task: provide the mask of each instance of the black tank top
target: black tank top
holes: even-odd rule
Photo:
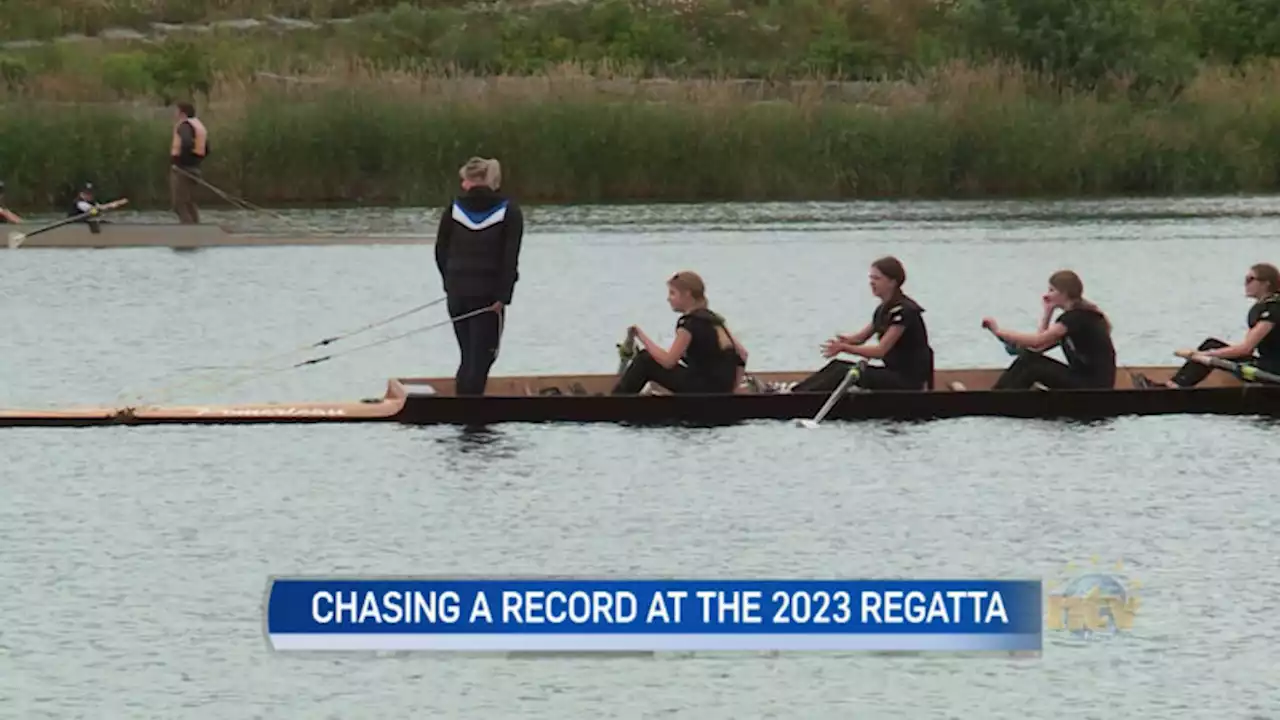
[[[1067,328],[1066,334],[1060,344],[1071,371],[1089,379],[1092,387],[1114,388],[1116,371],[1116,354],[1105,317],[1099,311],[1083,308],[1073,308],[1062,313],[1056,320]]]
[[[724,388],[726,392],[732,390],[736,378],[737,368],[744,364],[733,345],[726,349],[721,347],[718,329],[723,328],[729,334],[722,317],[707,309],[701,308],[681,316],[676,323],[677,330],[682,328],[690,333],[690,343],[682,358],[685,365],[690,371],[708,381],[713,387]]]
[[[1248,327],[1252,329],[1260,322],[1269,322],[1273,323],[1273,329],[1261,340],[1255,350],[1258,362],[1269,367],[1280,367],[1280,332],[1274,326],[1280,325],[1280,292],[1266,297],[1257,302],[1249,311],[1247,318]]]
[[[885,367],[920,387],[933,389],[934,357],[923,316],[924,310],[912,299],[904,295],[879,305],[873,313],[872,325],[877,338],[881,338],[895,324],[903,327],[902,335],[882,359]]]

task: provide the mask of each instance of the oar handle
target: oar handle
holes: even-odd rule
[[[1008,355],[1012,356],[1016,356],[1019,351],[1017,347],[1011,343],[999,337],[992,328],[984,326],[984,328],[989,332],[1002,344]]]

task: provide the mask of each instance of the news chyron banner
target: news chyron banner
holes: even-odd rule
[[[400,651],[405,650],[521,652],[766,651],[799,650],[890,651],[1039,651],[1042,647],[1042,592],[1041,581],[953,580],[792,580],[378,579],[299,578],[270,580],[267,593],[266,632],[272,648],[282,651]]]

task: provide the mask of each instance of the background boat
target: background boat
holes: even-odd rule
[[[434,237],[424,235],[400,234],[350,234],[311,232],[277,233],[236,232],[217,224],[184,225],[176,223],[128,223],[102,222],[98,233],[92,232],[87,224],[74,223],[33,235],[22,242],[21,249],[36,248],[99,249],[145,247],[191,248],[244,246],[351,245],[408,245],[433,243]]]

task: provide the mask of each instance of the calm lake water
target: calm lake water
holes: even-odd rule
[[[1278,423],[1258,419],[1164,417],[1091,424],[977,419],[914,424],[836,423],[808,432],[777,422],[712,429],[502,425],[485,432],[390,426],[0,429],[0,718],[618,717],[779,718],[1280,717],[1276,615],[1280,610],[1280,488],[1250,462],[1275,458]],[[864,279],[871,259],[892,252],[908,265],[908,289],[925,308],[940,367],[999,366],[1009,358],[977,325],[988,313],[1013,326],[1034,324],[1047,274],[1068,266],[1083,274],[1087,294],[1112,314],[1122,364],[1170,363],[1170,352],[1212,334],[1240,337],[1248,304],[1240,287],[1248,264],[1276,258],[1280,200],[1238,198],[1080,203],[903,203],[533,208],[498,373],[611,371],[622,330],[634,321],[667,341],[675,318],[665,307],[664,279],[677,268],[705,274],[713,306],[728,317],[760,370],[819,367],[817,344],[834,331],[863,326],[874,307]],[[262,596],[269,574],[600,575],[719,577],[1042,577],[1052,582],[1093,566],[1126,577],[1142,602],[1132,632],[1110,640],[1079,642],[1050,633],[1041,659],[870,656],[832,653],[609,660],[272,654],[262,637]],[[441,294],[430,246],[254,249],[68,251],[27,249],[0,256],[0,407],[115,403],[135,396],[210,401],[347,399],[381,394],[388,376],[452,374],[457,354],[445,327],[307,368],[261,376],[208,372],[205,383],[173,388],[203,366],[240,366],[397,313]],[[287,213],[292,224],[431,233],[435,216],[425,211]],[[441,306],[330,348],[335,351],[445,319]],[[271,220],[222,215],[246,228]]]

